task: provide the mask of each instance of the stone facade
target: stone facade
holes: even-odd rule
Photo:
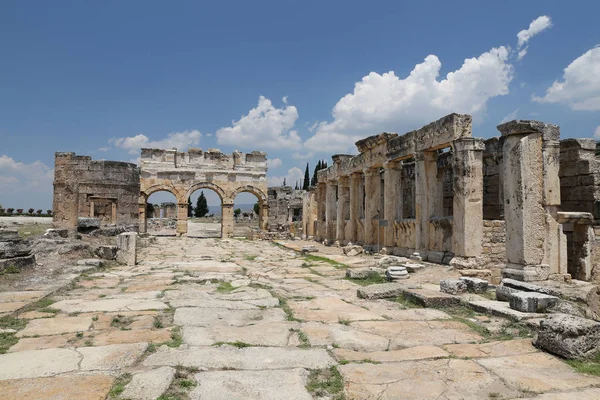
[[[78,156],[71,152],[64,153],[56,152],[55,160],[53,210],[53,222],[58,227],[76,229],[79,217],[87,217],[98,218],[103,225],[134,226],[137,230],[138,222],[138,201],[140,190],[140,176],[138,167],[134,164],[122,162],[106,161],[96,161],[87,156]]]
[[[259,224],[262,229],[267,229],[267,203],[266,154],[262,152],[224,154],[217,149],[210,149],[205,152],[200,149],[190,149],[186,152],[180,152],[175,149],[170,150],[156,149],[142,149],[139,207],[140,232],[146,232],[146,206],[148,198],[152,193],[159,191],[168,191],[176,197],[178,203],[177,216],[177,233],[181,235],[187,233],[188,198],[198,189],[211,189],[219,195],[221,202],[222,237],[229,237],[233,232],[233,209],[235,196],[242,192],[248,192],[257,196],[260,207]]]
[[[304,236],[303,217],[304,206],[303,202],[306,191],[302,190],[295,190],[288,186],[283,187],[274,187],[268,188],[268,205],[269,209],[268,226],[270,231],[288,231],[297,236]]]

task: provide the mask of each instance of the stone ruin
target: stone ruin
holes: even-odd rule
[[[187,231],[188,198],[198,189],[210,189],[216,192],[221,200],[222,237],[229,237],[233,232],[233,209],[235,196],[242,192],[249,192],[256,196],[260,205],[259,226],[265,230],[267,225],[267,205],[266,154],[262,152],[224,154],[217,149],[210,149],[205,152],[200,149],[189,149],[187,153],[175,150],[141,149],[141,167],[130,163],[110,161],[96,161],[87,156],[78,156],[73,153],[55,153],[54,193],[53,206],[54,213],[53,222],[56,227],[89,231],[108,226],[113,227],[113,234],[129,231],[146,232],[147,220],[146,214],[148,197],[154,192],[165,191],[172,193],[177,200],[177,204],[161,206],[164,214],[177,220],[177,235],[184,235]]]
[[[304,235],[303,220],[303,204],[306,191],[302,190],[295,190],[288,186],[270,187],[268,190],[268,202],[269,210],[268,225],[269,231],[284,232],[288,232],[293,235],[300,236]]]
[[[600,251],[596,237],[600,224],[600,161],[595,156],[596,145],[592,139],[560,139],[559,126],[536,121],[512,121],[498,126],[501,136],[485,140],[472,137],[472,119],[470,115],[451,114],[422,128],[405,134],[382,133],[355,142],[359,155],[333,155],[333,166],[318,172],[318,185],[302,195],[302,236],[329,244],[360,245],[366,250],[452,265],[469,275],[491,279],[497,283],[503,277],[524,281],[567,280],[599,281],[600,275],[597,268]],[[292,201],[291,196],[287,208],[285,201],[277,203],[277,219],[289,218]],[[294,209],[299,209],[297,196],[293,201]]]

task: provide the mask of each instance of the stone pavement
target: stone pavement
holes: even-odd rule
[[[4,399],[327,399],[448,399],[600,399],[600,378],[577,373],[560,359],[534,349],[529,338],[503,337],[502,341],[485,336],[473,321],[488,321],[491,327],[510,323],[497,318],[468,319],[444,310],[414,308],[408,303],[379,300],[367,301],[356,297],[357,283],[345,279],[340,257],[332,256],[338,263],[299,254],[268,242],[227,239],[161,238],[139,252],[139,265],[99,269],[80,276],[72,287],[46,296],[48,292],[31,287],[25,292],[0,293],[0,305],[6,304],[4,313],[27,306],[16,321],[8,313],[2,320],[0,350],[0,397]],[[410,279],[414,281],[441,274],[428,267]]]

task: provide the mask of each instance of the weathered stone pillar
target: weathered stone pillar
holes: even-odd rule
[[[112,201],[111,204],[111,223],[116,224],[117,222],[117,205],[116,201]]]
[[[221,208],[222,237],[223,238],[228,238],[233,235],[234,221],[234,215],[233,211],[234,205],[233,203],[224,203],[223,201]]]
[[[93,200],[91,200],[90,203],[90,211],[89,216],[90,218],[94,218],[95,210],[95,204]]]
[[[362,177],[360,173],[354,173],[350,175],[350,179],[349,198],[350,196],[349,205],[350,208],[349,213],[350,214],[349,221],[350,227],[348,240],[355,244],[358,239],[358,235],[357,231],[358,227],[358,220],[360,217],[360,202],[362,202],[361,191]]]
[[[326,209],[326,184],[323,182],[319,182],[317,188],[316,192],[317,214],[317,223],[315,235],[315,239],[320,242],[324,240],[326,236],[325,237],[326,227],[325,223]]]
[[[326,185],[326,238],[329,243],[333,243],[336,239],[336,225],[337,211],[336,188],[337,185],[335,181],[328,181]]]
[[[349,209],[350,204],[349,203],[350,194],[349,181],[349,177],[345,176],[341,176],[338,181],[338,195],[337,212],[336,239],[341,242],[339,244],[344,244],[346,240],[345,234],[346,224],[346,216],[348,215]]]
[[[470,138],[464,138],[453,141],[453,193],[453,215],[452,252],[459,257],[472,257],[479,256],[482,251],[483,223],[483,151],[485,147],[482,139]]]
[[[365,211],[364,234],[364,245],[376,245],[379,239],[377,235],[379,227],[378,222],[380,215],[379,204],[380,206],[380,193],[381,187],[380,183],[379,168],[372,168],[368,169],[364,169],[363,171],[365,178]]]
[[[146,233],[147,231],[147,217],[146,213],[147,209],[147,205],[145,201],[144,203],[139,203],[138,205],[139,217],[139,232],[142,233]]]
[[[177,227],[176,231],[178,237],[186,234],[188,230],[187,228],[188,210],[188,203],[187,202],[183,203],[178,203],[177,212]]]
[[[259,210],[259,226],[261,230],[267,230],[268,228],[268,203],[267,205],[265,201],[262,202],[264,203],[260,205]]]
[[[502,171],[503,178],[504,210],[506,226],[507,265],[502,272],[503,276],[524,281],[546,280],[551,273],[559,273],[561,239],[560,225],[556,220],[556,206],[560,204],[560,187],[558,173],[558,155],[554,144],[559,138],[559,129],[557,125],[547,124],[537,121],[522,121],[516,120],[497,126],[504,137]]]
[[[387,220],[387,226],[384,230],[385,233],[383,243],[390,254],[393,250],[395,246],[394,222],[398,217],[398,210],[400,202],[400,197],[402,192],[401,185],[401,167],[399,162],[389,161],[383,164],[384,170],[384,214],[383,219]]]
[[[420,257],[426,257],[429,247],[429,221],[434,212],[437,178],[436,180],[437,170],[437,153],[434,151],[426,151],[415,154],[415,228],[416,244]]]
[[[117,246],[116,261],[120,263],[125,265],[132,266],[136,265],[137,261],[137,240],[138,234],[135,232],[127,232],[117,235]]]

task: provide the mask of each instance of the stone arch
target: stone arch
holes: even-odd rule
[[[233,201],[237,195],[243,192],[247,192],[253,194],[258,198],[261,205],[263,205],[267,203],[267,195],[260,189],[254,186],[250,185],[244,185],[246,186],[241,186],[235,189],[231,196],[231,200]]]
[[[225,202],[227,198],[225,191],[219,186],[215,184],[208,182],[199,182],[194,184],[190,187],[186,193],[185,197],[185,201],[196,191],[202,189],[208,189],[213,191],[218,194],[220,198],[222,203],[226,203]]]
[[[156,184],[158,185],[153,185],[141,191],[140,196],[140,203],[143,199],[144,204],[147,201],[151,194],[161,191],[165,191],[170,193],[174,195],[177,201],[180,202],[187,201],[187,198],[183,201],[180,194],[182,190],[178,190],[175,186],[163,184]]]

